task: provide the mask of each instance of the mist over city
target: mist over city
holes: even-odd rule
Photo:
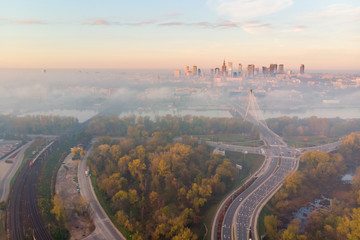
[[[65,1],[57,2],[16,0],[0,3],[0,239],[21,240],[26,239],[151,240],[273,240],[360,239],[360,17],[360,5],[357,1],[241,0],[163,1]]]

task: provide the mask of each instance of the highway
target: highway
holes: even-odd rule
[[[10,189],[10,182],[12,178],[13,177],[20,166],[22,161],[24,157],[25,150],[31,145],[33,141],[30,141],[24,145],[20,148],[18,153],[14,159],[12,159],[13,162],[8,170],[4,176],[1,176],[0,183],[0,201],[6,201],[8,197]],[[4,162],[11,157],[11,155],[1,161],[5,163],[3,164],[9,164]]]
[[[124,240],[126,239],[118,230],[111,221],[103,209],[98,201],[93,189],[91,182],[90,177],[85,175],[85,171],[87,170],[87,164],[86,166],[87,159],[93,147],[95,141],[93,140],[90,148],[85,156],[80,162],[78,169],[78,178],[80,190],[81,195],[85,198],[90,205],[92,211],[92,215],[96,228],[94,232],[85,239],[87,240],[104,239],[102,240],[115,239]]]
[[[257,179],[248,189],[243,192],[232,202],[225,215],[223,223],[221,238],[224,239],[235,239],[244,240],[248,239],[250,226],[251,228],[253,238],[258,239],[256,230],[257,228],[257,217],[264,205],[276,192],[282,184],[287,175],[296,170],[298,166],[298,160],[299,153],[310,150],[319,150],[329,152],[334,151],[341,142],[337,142],[310,148],[297,149],[292,147],[288,147],[278,136],[265,127],[261,126],[263,140],[267,145],[262,150],[265,154],[266,158],[266,162],[261,169]],[[228,146],[228,149],[235,150],[238,146],[234,147]],[[214,240],[215,235],[214,231],[212,235]]]
[[[260,136],[266,146],[258,148],[252,148],[236,146],[220,143],[208,142],[209,145],[226,150],[243,152],[260,153],[265,155],[265,162],[254,176],[258,178],[249,187],[234,199],[226,211],[222,222],[218,223],[220,211],[215,215],[211,237],[212,240],[217,239],[217,224],[221,224],[221,239],[225,239],[247,240],[251,234],[252,239],[259,239],[257,233],[257,224],[258,216],[262,208],[279,189],[288,175],[297,170],[299,163],[300,154],[305,151],[314,150],[329,152],[334,151],[341,143],[341,141],[314,147],[302,148],[298,148],[288,147],[282,138],[269,129],[264,121],[254,114],[250,114],[247,118],[247,120],[259,126],[261,132]],[[243,109],[235,104],[233,110],[239,114],[244,118],[248,114],[243,114]],[[257,100],[255,99],[249,99],[249,104]],[[249,110],[254,113],[256,110]],[[258,104],[252,104],[253,106]]]
[[[206,145],[207,144],[210,146],[219,148],[223,150],[233,151],[238,152],[244,152],[258,154],[263,154],[262,147],[248,147],[236,145],[226,144],[226,143],[210,141],[206,141]]]

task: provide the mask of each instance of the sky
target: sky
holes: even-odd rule
[[[0,68],[96,68],[129,69],[184,69],[185,65],[196,65],[200,68],[207,69],[221,66],[223,60],[230,61],[236,66],[239,62],[244,65],[254,64],[258,67],[267,66],[273,63],[284,64],[286,69],[298,69],[301,64],[305,64],[306,69],[321,70],[360,71],[360,1],[356,0],[173,0],[134,0],[130,1],[118,0],[64,0],[60,1],[38,0],[0,0]]]

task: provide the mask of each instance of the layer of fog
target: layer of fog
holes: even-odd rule
[[[283,115],[300,116],[314,115],[330,117],[358,118],[360,114],[358,103],[360,99],[360,89],[355,87],[346,89],[336,88],[332,86],[312,86],[304,84],[277,84],[269,83],[264,79],[258,82],[252,81],[233,82],[224,86],[214,86],[211,78],[183,78],[179,80],[173,79],[171,71],[105,70],[56,70],[50,69],[45,72],[40,69],[22,70],[10,69],[12,70],[0,69],[0,113],[19,115],[33,114],[74,115],[81,121],[97,113],[119,114],[129,112],[146,114],[159,113],[178,113],[185,114],[189,112],[200,111],[199,115],[208,115],[205,111],[211,111],[210,115],[224,115],[222,110],[227,111],[229,105],[234,102],[246,107],[248,90],[253,89],[259,105],[264,111],[265,118]],[[335,102],[327,103],[323,100],[335,100]]]

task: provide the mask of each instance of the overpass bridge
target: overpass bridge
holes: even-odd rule
[[[264,163],[258,171],[251,176],[241,189],[234,192],[226,199],[223,202],[219,208],[213,222],[211,239],[235,240],[259,239],[257,232],[257,222],[259,214],[263,207],[278,190],[282,185],[287,176],[297,170],[299,163],[299,157],[302,152],[311,150],[315,150],[329,152],[334,151],[341,143],[341,141],[314,147],[302,148],[289,147],[281,137],[269,129],[258,105],[255,97],[251,89],[249,93],[247,108],[243,108],[237,104],[232,105],[232,111],[237,113],[243,118],[259,126],[261,132],[260,137],[263,141],[265,145],[262,147],[245,147],[221,143],[212,142],[208,142],[209,145],[226,150],[261,154],[265,155],[265,159]]]

